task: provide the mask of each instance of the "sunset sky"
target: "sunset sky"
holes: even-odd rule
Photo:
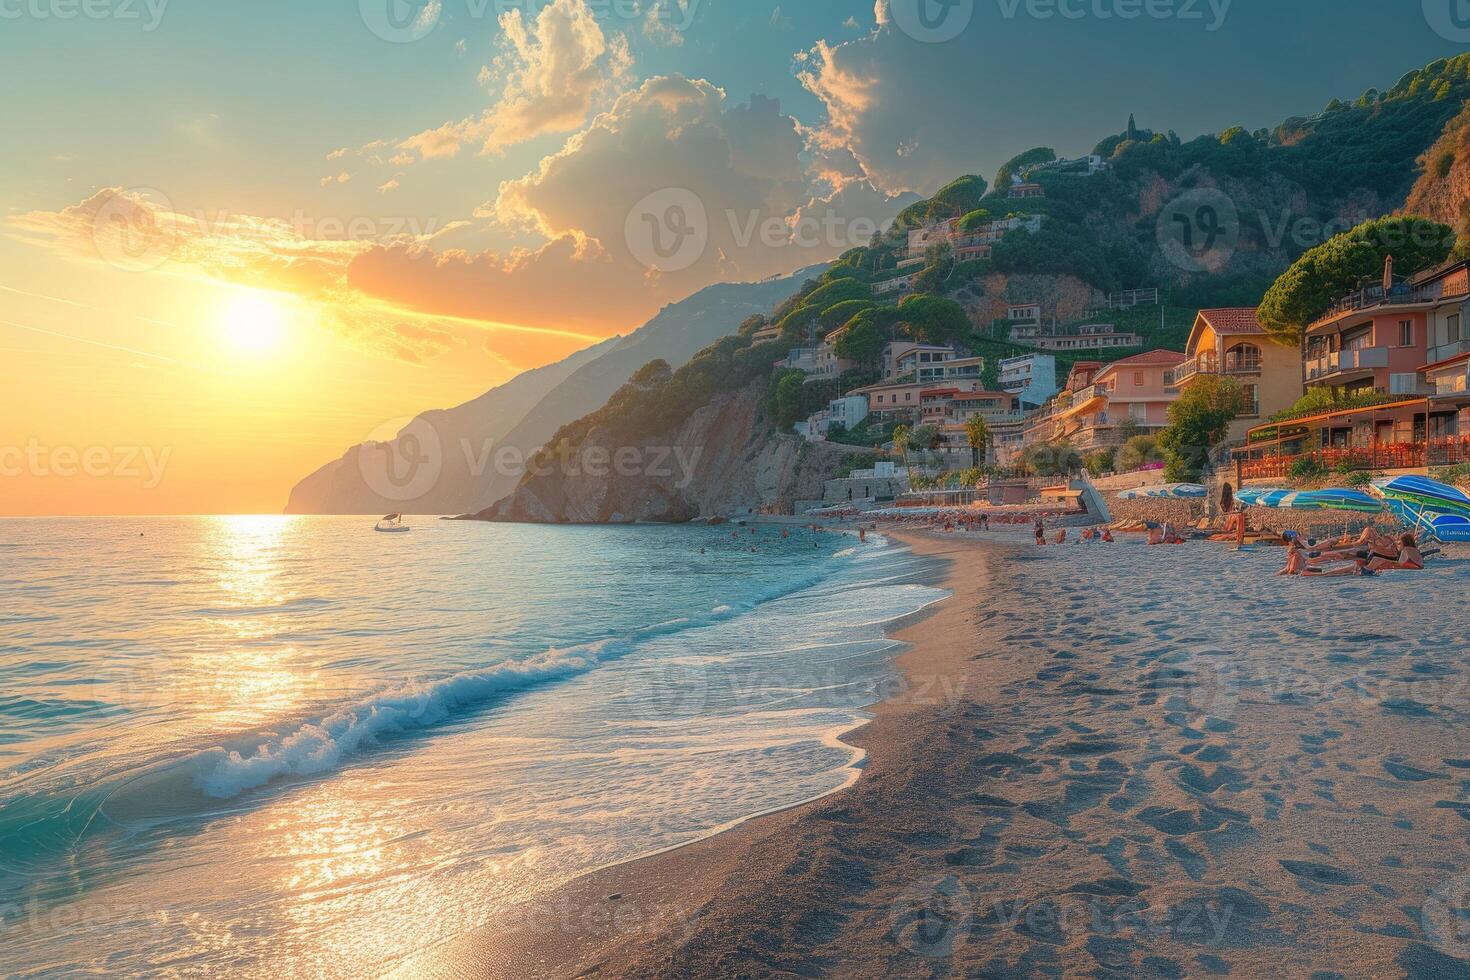
[[[0,178],[0,514],[279,512],[293,483],[350,446],[426,409],[457,404],[523,371],[638,326],[663,306],[715,281],[758,279],[823,260],[850,246],[840,232],[803,245],[738,233],[749,221],[814,219],[838,230],[889,219],[908,194],[929,192],[964,172],[991,175],[1009,155],[1039,144],[1076,156],[1136,115],[1140,125],[1189,137],[1239,124],[1258,129],[1377,85],[1465,45],[1435,33],[1418,2],[1217,0],[1188,0],[1200,19],[1034,16],[1026,0],[976,0],[963,34],[942,43],[920,43],[885,6],[824,0],[500,0],[218,3],[201,0],[97,0],[90,18],[68,0],[15,0],[0,5],[0,75],[7,91]],[[710,245],[688,269],[647,269],[629,249],[625,230],[640,201],[669,187],[693,191],[710,213]]]

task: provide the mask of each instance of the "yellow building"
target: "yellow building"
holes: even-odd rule
[[[1227,439],[1232,442],[1243,440],[1249,428],[1264,419],[1293,406],[1303,394],[1301,354],[1298,349],[1285,347],[1272,341],[1260,324],[1254,308],[1225,308],[1200,310],[1186,346],[1187,360],[1172,371],[1171,383],[1182,391],[1201,376],[1224,376],[1236,379],[1245,391],[1249,406],[1231,426]]]

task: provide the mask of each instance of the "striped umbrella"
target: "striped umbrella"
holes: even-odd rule
[[[1322,502],[1313,496],[1313,491],[1267,490],[1252,495],[1253,499],[1245,502],[1251,505],[1277,509],[1319,509],[1324,506]],[[1236,499],[1241,499],[1238,494]]]
[[[1369,513],[1381,513],[1384,508],[1384,500],[1359,490],[1336,488],[1310,491],[1310,498],[1323,508]]]
[[[1118,497],[1122,500],[1151,499],[1202,499],[1208,497],[1208,488],[1195,484],[1167,484],[1159,486],[1145,487],[1119,492]]]
[[[1283,494],[1288,491],[1266,488],[1242,488],[1234,494],[1235,500],[1243,505],[1250,506],[1257,505],[1263,497],[1272,494]]]
[[[1420,528],[1442,541],[1470,541],[1470,497],[1456,487],[1420,476],[1399,476],[1375,480],[1371,488],[1372,492],[1383,499],[1394,514],[1406,523]]]

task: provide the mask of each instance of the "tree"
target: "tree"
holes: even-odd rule
[[[1206,375],[1190,385],[1168,409],[1169,426],[1158,436],[1158,447],[1163,450],[1166,464],[1166,478],[1173,482],[1193,482],[1199,479],[1211,449],[1224,439],[1229,426],[1245,406],[1245,394],[1238,382],[1231,378]]]
[[[1023,467],[1030,473],[1037,476],[1065,476],[1077,470],[1081,464],[1081,458],[1077,450],[1067,440],[1054,443],[1034,444],[1024,451],[1021,461]]]
[[[918,342],[934,344],[950,344],[964,339],[970,332],[971,324],[962,306],[955,300],[917,293],[909,296],[901,304],[898,310],[898,317],[904,326],[906,334]]]
[[[982,208],[969,212],[962,217],[957,226],[960,232],[973,232],[978,230],[989,222],[991,218],[991,211]]]
[[[1107,448],[1088,454],[1083,461],[1084,466],[1093,477],[1101,477],[1113,470],[1117,453],[1116,448]]]
[[[977,468],[981,466],[988,454],[989,443],[991,435],[989,425],[983,417],[976,415],[966,421],[965,426],[967,437],[972,453],[972,465]]]
[[[900,423],[892,432],[892,441],[895,451],[900,457],[906,469],[908,469],[908,453],[912,443],[913,433],[909,426]]]
[[[1257,312],[1261,323],[1276,341],[1289,346],[1298,344],[1303,328],[1328,310],[1334,302],[1359,286],[1362,282],[1381,275],[1387,256],[1393,256],[1396,268],[1410,274],[1444,262],[1456,242],[1451,228],[1421,217],[1390,217],[1365,222],[1304,253],[1268,290]]]
[[[799,418],[802,408],[805,383],[805,374],[798,370],[790,370],[782,373],[777,379],[773,398],[773,414],[775,423],[779,429],[789,430]]]
[[[818,323],[823,332],[829,332],[846,324],[859,314],[867,310],[875,308],[877,304],[870,300],[856,299],[837,303],[824,309],[818,318]]]
[[[878,324],[877,318],[859,315],[837,340],[834,346],[835,353],[841,358],[852,361],[865,370],[873,370],[880,364],[887,341],[885,334]]]
[[[853,300],[872,300],[872,289],[870,285],[854,277],[839,277],[828,281],[808,295],[801,304],[822,311],[841,302]]]
[[[1157,441],[1153,436],[1139,435],[1129,439],[1116,454],[1115,467],[1118,472],[1130,472],[1141,469],[1148,464],[1158,462]]]

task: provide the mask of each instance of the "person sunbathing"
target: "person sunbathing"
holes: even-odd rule
[[[1317,566],[1309,567],[1301,573],[1303,577],[1355,577],[1359,576],[1372,577],[1378,574],[1369,567],[1369,557],[1367,552],[1361,552],[1350,562],[1330,567],[1323,567]]]
[[[1300,536],[1292,532],[1292,536],[1288,538],[1288,549],[1286,566],[1276,574],[1279,576],[1299,576],[1305,573],[1309,567],[1308,554],[1301,541]]]
[[[1148,532],[1147,545],[1152,546],[1161,545],[1165,543],[1165,535],[1163,526],[1151,523],[1148,526]]]
[[[1114,543],[1115,539],[1110,528],[1105,528],[1101,536],[1101,540],[1105,543]]]
[[[1412,533],[1405,533],[1400,540],[1397,554],[1392,561],[1376,555],[1370,560],[1369,567],[1375,572],[1391,570],[1424,570],[1424,558]]]
[[[1398,556],[1398,546],[1393,539],[1376,531],[1372,526],[1365,528],[1357,538],[1342,538],[1321,549],[1321,557],[1328,558],[1337,557],[1348,558],[1363,550],[1370,551],[1370,558],[1380,558],[1387,561],[1395,561]]]

